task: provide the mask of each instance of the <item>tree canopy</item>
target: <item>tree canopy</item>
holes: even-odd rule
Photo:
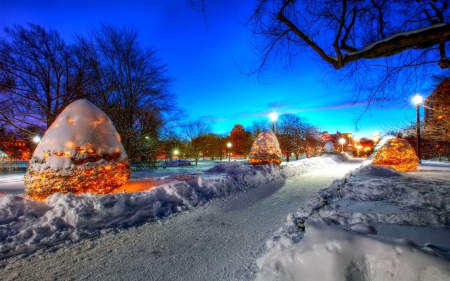
[[[353,86],[354,101],[363,101],[369,104],[397,100],[407,96],[422,86],[424,81],[441,68],[449,68],[450,62],[447,57],[450,32],[448,1],[381,0],[259,0],[253,13],[247,23],[255,35],[256,41],[255,45],[260,56],[260,64],[251,73],[260,74],[268,68],[279,66],[286,67],[291,65],[295,57],[306,57],[315,59],[321,63],[339,71],[331,72],[341,81],[347,82]]]

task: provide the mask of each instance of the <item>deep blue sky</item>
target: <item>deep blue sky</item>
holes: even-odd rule
[[[361,130],[357,132],[353,121],[365,105],[351,105],[350,99],[352,94],[340,85],[324,85],[321,81],[321,66],[311,60],[299,60],[294,73],[283,73],[270,83],[260,84],[256,79],[242,74],[239,68],[258,64],[258,58],[252,51],[252,43],[254,39],[249,28],[241,24],[252,11],[255,2],[238,0],[207,1],[206,11],[202,13],[193,11],[185,0],[166,0],[162,1],[150,0],[111,1],[27,0],[0,0],[0,27],[11,26],[16,23],[24,25],[29,22],[56,29],[69,43],[74,33],[85,34],[90,27],[97,28],[100,22],[121,26],[131,26],[139,31],[141,45],[158,49],[158,55],[168,66],[168,74],[175,79],[173,89],[177,96],[179,105],[187,111],[190,119],[202,118],[206,121],[211,122],[214,132],[228,134],[235,124],[241,124],[245,127],[262,118],[266,119],[269,113],[274,110],[280,114],[293,113],[305,118],[311,123],[328,132],[350,132],[358,136],[368,136],[375,131],[382,132],[395,124],[404,124],[415,117],[415,110],[414,106],[402,108],[394,107],[374,108],[358,124]],[[2,30],[0,35],[5,36]]]

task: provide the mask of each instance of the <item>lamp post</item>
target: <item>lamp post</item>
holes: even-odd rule
[[[275,122],[276,122],[278,118],[278,114],[274,112],[272,112],[271,114],[270,112],[269,119],[271,120],[272,124],[272,130],[275,134]]]
[[[344,149],[343,146],[346,141],[344,138],[341,138],[339,141],[339,142],[341,145],[341,153],[344,153]]]
[[[228,155],[229,161],[230,163],[230,154],[231,156],[230,150],[232,146],[231,142],[228,142],[227,145],[228,151]]]
[[[420,105],[424,99],[418,94],[417,93],[413,99],[413,101],[416,106],[416,123],[417,141],[417,155],[419,159],[419,163],[421,163],[420,142]]]

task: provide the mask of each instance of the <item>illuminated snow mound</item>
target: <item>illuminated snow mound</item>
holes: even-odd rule
[[[120,137],[107,115],[93,104],[84,99],[80,99],[67,106],[46,132],[34,153],[25,176],[26,193],[31,198],[41,200],[56,192],[69,193],[83,193],[87,192],[104,194],[108,193],[124,184],[129,179],[130,169],[126,153],[120,141]]]
[[[416,170],[419,163],[419,160],[414,149],[411,146],[406,140],[397,138],[392,138],[387,140],[381,148],[377,152],[372,161],[372,165],[375,165],[389,167],[399,171],[411,171]]]
[[[330,153],[336,153],[333,143],[330,141],[328,141],[324,146],[321,152],[321,154]]]
[[[278,165],[280,165],[282,161],[282,156],[281,151],[278,140],[274,133],[270,130],[263,130],[258,136],[254,142],[251,149],[249,156],[249,163],[253,165],[260,165],[272,163]]]

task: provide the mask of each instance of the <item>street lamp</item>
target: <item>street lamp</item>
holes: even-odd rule
[[[179,153],[179,150],[177,149],[175,149],[173,153],[176,157],[177,157]],[[178,156],[178,161],[179,161],[179,157]]]
[[[419,163],[421,162],[420,145],[420,105],[424,99],[418,94],[417,93],[413,99],[413,101],[416,106],[416,123],[417,141],[417,155],[419,159]]]
[[[344,153],[344,150],[343,145],[345,144],[346,140],[343,138],[342,137],[339,141],[340,145],[341,143],[342,148],[341,149],[341,153]]]
[[[38,143],[41,141],[41,140],[40,136],[36,136],[33,138],[33,142]]]
[[[272,112],[271,114],[270,112],[269,119],[271,120],[272,124],[272,130],[275,134],[275,122],[276,122],[278,118],[278,114],[274,112]]]
[[[231,142],[228,142],[227,144],[229,160],[230,163],[230,153],[231,155],[230,150],[232,146]]]

